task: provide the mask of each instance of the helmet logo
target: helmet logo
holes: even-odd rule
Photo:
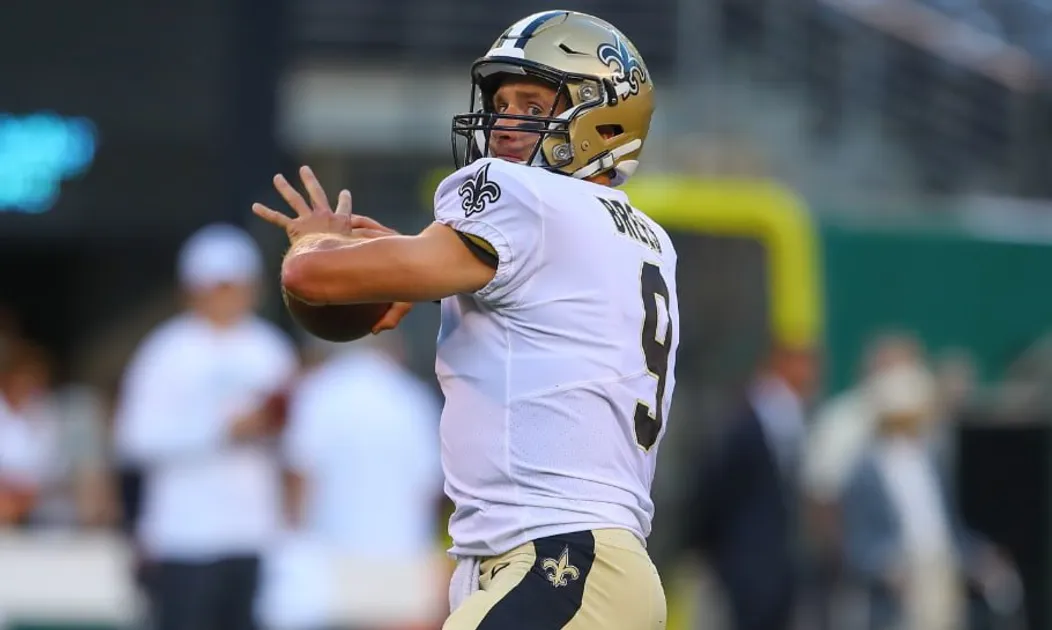
[[[627,84],[628,90],[622,93],[623,100],[639,92],[640,84],[647,82],[646,72],[636,57],[634,57],[622,39],[615,35],[615,44],[603,43],[597,48],[597,55],[600,60],[614,71],[613,81],[618,85]]]
[[[479,169],[471,179],[463,183],[458,189],[458,193],[461,197],[461,206],[465,213],[466,218],[483,211],[488,203],[495,203],[501,197],[501,189],[496,183],[488,179],[489,162]]]

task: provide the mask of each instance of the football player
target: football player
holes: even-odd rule
[[[667,233],[615,188],[634,173],[653,113],[653,81],[637,50],[622,33],[603,20],[569,10],[534,14],[513,24],[471,68],[473,111],[453,117],[452,133],[458,170],[441,183],[435,195],[435,221],[417,236],[394,235],[370,218],[350,215],[350,194],[342,190],[335,213],[310,169],[301,170],[310,205],[279,175],[274,183],[298,215],[295,219],[256,204],[256,214],[286,229],[293,243],[283,263],[283,287],[311,304],[398,301],[378,328],[394,326],[412,302],[442,300],[436,370],[446,401],[440,426],[446,491],[456,506],[449,524],[457,565],[450,587],[451,611],[445,630],[543,628],[646,630],[664,627],[666,611],[662,583],[644,547],[654,516],[650,488],[673,392],[678,323],[675,251]],[[381,231],[377,237],[339,241],[355,227]]]

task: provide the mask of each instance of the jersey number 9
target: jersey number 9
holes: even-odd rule
[[[648,373],[657,380],[656,399],[653,407],[642,401],[637,401],[634,417],[634,423],[637,442],[644,450],[649,450],[656,442],[663,424],[663,403],[673,332],[672,320],[669,309],[670,303],[669,289],[658,266],[652,263],[644,262],[640,273],[641,287],[641,295],[644,307],[644,319],[642,329],[641,345]],[[659,330],[661,315],[659,301],[663,304],[666,324],[664,331]]]

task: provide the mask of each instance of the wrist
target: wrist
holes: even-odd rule
[[[325,249],[330,249],[337,246],[353,243],[356,239],[343,235],[332,233],[310,233],[306,234],[290,236],[290,247],[288,255],[292,255]]]

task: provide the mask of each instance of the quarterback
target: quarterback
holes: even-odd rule
[[[253,211],[286,230],[293,243],[282,265],[284,289],[310,303],[395,303],[375,330],[394,327],[413,302],[442,300],[435,372],[446,397],[440,428],[446,491],[456,507],[449,524],[457,565],[450,587],[451,612],[445,630],[501,629],[650,630],[665,626],[665,599],[660,579],[645,549],[654,509],[649,490],[673,392],[678,329],[675,251],[667,233],[615,188],[635,172],[653,112],[653,82],[639,53],[623,34],[601,19],[570,11],[549,11],[529,16],[510,26],[471,68],[472,112],[453,116],[452,133],[457,170],[435,192],[435,222],[414,237],[396,234],[371,219],[351,214],[350,194],[342,190],[335,212],[309,168],[300,170],[310,204],[279,175],[274,183],[296,214],[294,218],[257,204]]]

